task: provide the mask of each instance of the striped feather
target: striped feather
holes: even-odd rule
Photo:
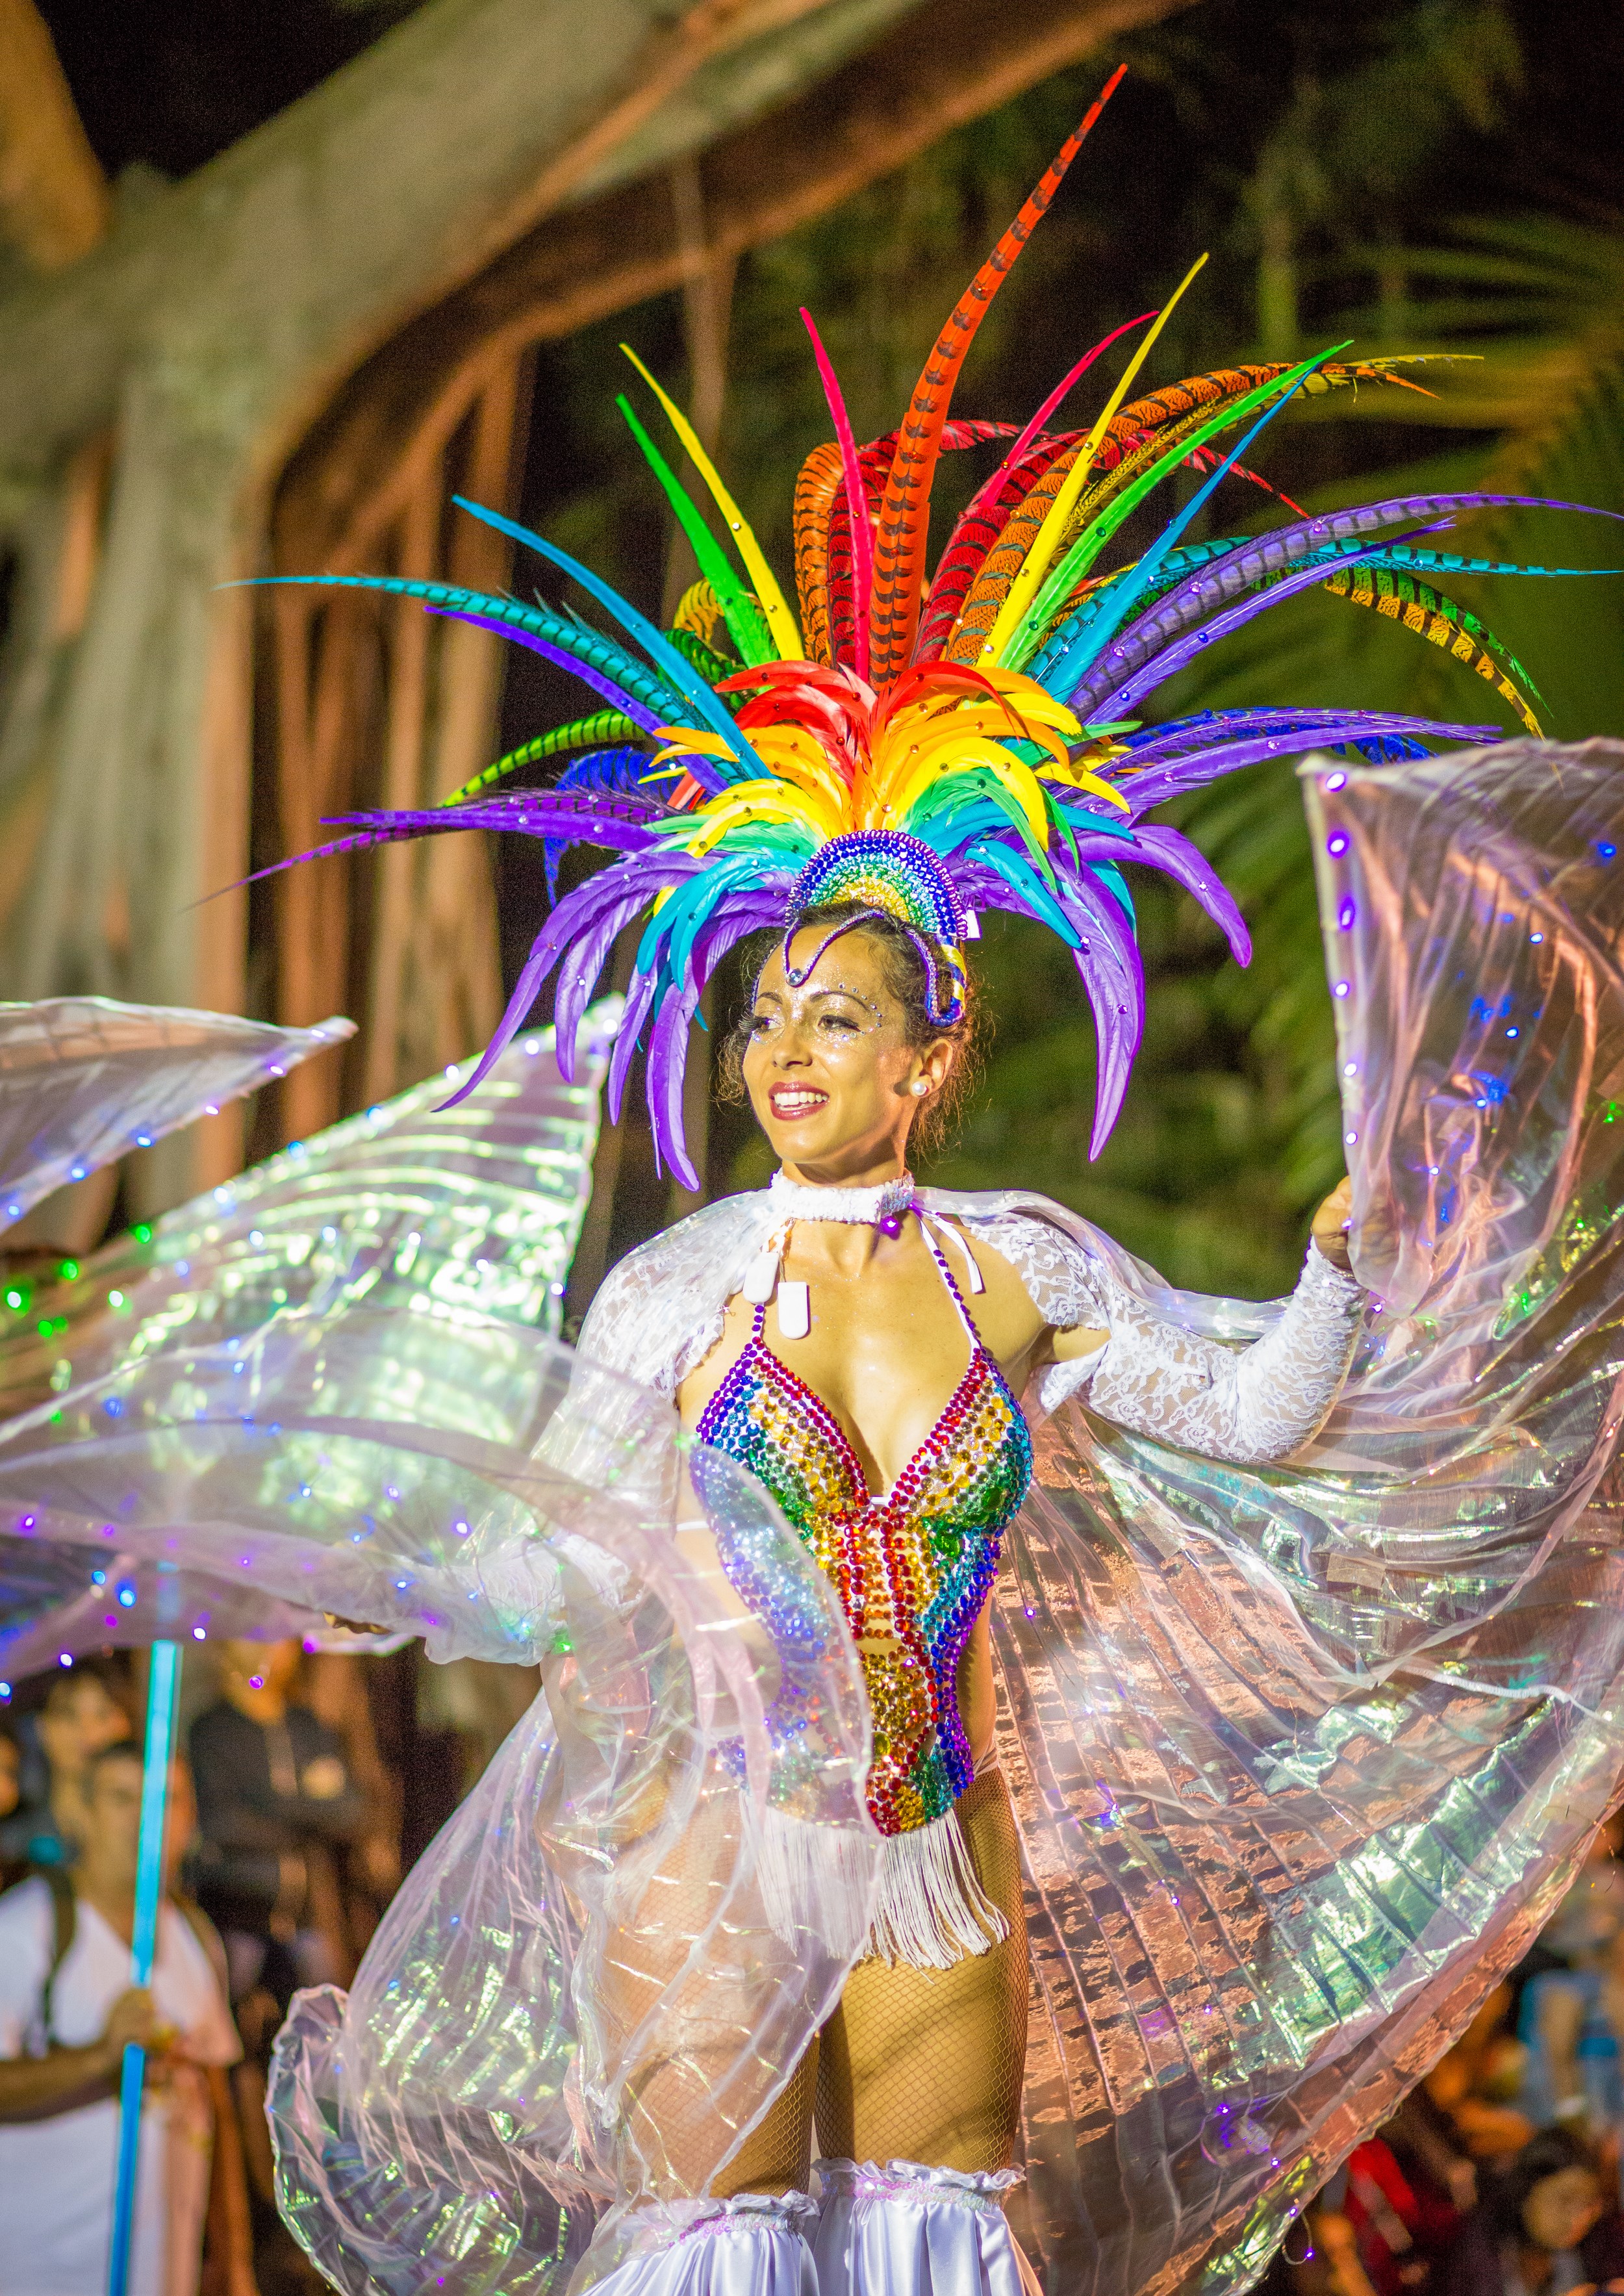
[[[515,772],[561,755],[603,745],[630,743],[644,728],[619,710],[603,710],[532,739],[500,758],[441,801],[443,806],[456,806]]]
[[[1474,616],[1413,576],[1378,566],[1361,565],[1335,573],[1323,583],[1326,590],[1390,619],[1448,652],[1490,685],[1517,712],[1530,734],[1542,739],[1542,730],[1523,685],[1527,673],[1515,679],[1507,671],[1521,669],[1500,642]]]
[[[1288,372],[1283,364],[1216,370],[1183,380],[1128,404],[1112,418],[1095,453],[1089,485],[1068,523],[1065,540],[1131,472],[1166,449],[1161,434],[1169,425],[1186,424],[1195,430],[1220,404],[1236,402],[1261,382]],[[1013,503],[997,536],[996,548],[989,546],[965,595],[945,657],[955,661],[974,661],[1065,476],[1052,477],[1047,464],[1034,481],[1043,490]],[[1072,433],[1070,439],[1079,444],[1082,433]]]
[[[871,607],[873,572],[873,531],[868,520],[865,480],[844,398],[832,364],[810,314],[803,307],[800,315],[810,335],[817,369],[834,427],[841,460],[842,488],[852,548],[851,573],[856,625],[854,664],[857,675],[866,680],[869,673],[868,619]]]
[[[871,676],[877,685],[887,685],[899,674],[912,651],[923,587],[923,575],[933,476],[954,387],[980,323],[1031,232],[1046,210],[1072,160],[1124,74],[1120,66],[982,266],[945,325],[918,381],[902,430],[902,442],[888,480],[874,540],[874,594],[871,619]]]
[[[414,599],[431,611],[504,634],[564,664],[615,706],[636,717],[648,711],[651,723],[664,722],[682,708],[678,689],[609,639],[540,603],[526,606],[514,600],[445,584],[393,576],[276,576],[246,586],[323,586],[361,590]]]
[[[958,520],[933,576],[915,648],[915,662],[941,659],[972,585],[984,571],[988,556],[999,545],[1007,526],[1063,457],[1068,469],[1084,434],[1072,431],[1040,437],[1004,467],[1007,474],[995,494],[979,495]]]
[[[1321,514],[1254,538],[1240,548],[1196,563],[1185,580],[1153,607],[1143,607],[1078,682],[1067,686],[1063,663],[1070,638],[1062,629],[1032,661],[1029,673],[1046,685],[1056,679],[1080,714],[1090,715],[1125,677],[1135,674],[1185,629],[1270,573],[1281,573],[1330,545],[1374,543],[1382,527],[1442,523],[1460,511],[1493,507],[1579,508],[1540,498],[1507,497],[1474,492],[1459,494],[1421,493]]]
[[[855,666],[857,658],[856,586],[846,489],[838,485],[828,509],[831,660],[837,665]],[[878,516],[900,433],[893,431],[859,449],[857,459],[872,519]],[[1016,425],[979,419],[959,419],[945,424],[939,445],[939,452],[955,452],[1015,435]]]
[[[673,630],[687,631],[714,651],[718,651],[718,637],[726,627],[726,618],[720,600],[712,584],[702,578],[688,586],[680,598],[673,623]]]
[[[802,627],[809,660],[831,667],[835,660],[831,639],[830,560],[830,521],[833,504],[843,493],[843,463],[837,443],[826,442],[813,449],[802,463],[794,489],[792,520],[794,569]]]

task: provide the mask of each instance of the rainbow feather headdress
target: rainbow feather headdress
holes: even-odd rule
[[[551,882],[566,847],[597,846],[620,857],[554,905],[469,1091],[520,1026],[555,967],[558,1057],[569,1074],[578,1022],[617,938],[647,911],[608,1086],[617,1120],[635,1051],[646,1041],[648,1096],[659,1156],[696,1186],[680,1123],[689,1028],[707,983],[742,938],[836,900],[885,911],[905,923],[926,958],[938,1011],[950,1020],[962,987],[962,943],[991,908],[1038,918],[1071,949],[1099,1037],[1094,1154],[1115,1122],[1143,1027],[1143,979],[1123,863],[1158,868],[1190,891],[1246,963],[1250,941],[1237,906],[1189,840],[1144,817],[1169,798],[1270,756],[1349,744],[1371,760],[1423,754],[1426,742],[1494,740],[1502,729],[1342,709],[1254,709],[1144,724],[1152,693],[1215,641],[1313,585],[1389,615],[1464,662],[1538,734],[1531,681],[1494,635],[1433,586],[1440,573],[1578,573],[1462,556],[1430,544],[1461,510],[1542,499],[1482,493],[1401,496],[1291,521],[1260,536],[1183,540],[1226,477],[1254,478],[1239,459],[1292,398],[1369,382],[1410,387],[1397,359],[1345,360],[1345,346],[1300,362],[1216,370],[1130,400],[1132,384],[1179,294],[1089,349],[1025,425],[948,419],[953,388],[980,321],[1120,78],[1119,70],[1057,158],[942,329],[899,430],[859,447],[816,327],[806,318],[836,435],[802,465],[793,500],[798,621],[756,539],[682,414],[634,358],[709,492],[736,563],[624,397],[618,403],[691,543],[702,574],[665,633],[554,544],[478,504],[461,506],[575,578],[619,628],[613,639],[570,612],[431,582],[365,577],[290,578],[409,595],[432,611],[493,630],[573,671],[603,706],[515,750],[436,808],[337,816],[348,832],[321,854],[463,828],[525,832],[546,840]],[[1007,440],[927,578],[925,554],[932,480],[941,455]],[[1147,329],[1120,383],[1087,430],[1046,428],[1062,398],[1120,334]],[[1137,505],[1183,466],[1205,480],[1136,561],[1104,565],[1112,538]],[[498,790],[510,775],[570,757],[546,787]]]

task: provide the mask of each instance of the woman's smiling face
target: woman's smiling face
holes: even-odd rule
[[[816,955],[823,932],[810,927],[797,932],[789,949],[791,967],[812,966],[805,979],[791,986],[780,947],[770,953],[757,986],[742,1074],[754,1113],[784,1167],[831,1183],[904,1160],[908,1128],[927,1097],[916,1086],[939,1089],[950,1067],[951,1049],[941,1040],[922,1046],[908,1044],[905,1008],[888,983],[883,953],[859,928],[842,932]]]

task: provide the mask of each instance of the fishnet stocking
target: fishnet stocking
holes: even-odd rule
[[[712,2188],[720,2198],[746,2191],[776,2193],[807,2186],[815,2094],[817,2144],[824,2155],[882,2162],[894,2157],[966,2172],[996,2170],[1010,2164],[1017,2123],[1026,2049],[1029,1972],[1017,1834],[1005,1780],[996,1771],[974,1782],[956,1805],[980,1885],[1010,1922],[1010,1936],[984,1955],[966,1958],[944,1972],[865,1961],[852,1970],[839,2006],[770,2112]]]
[[[947,1970],[923,1970],[865,1960],[851,1971],[839,2007],[822,2032],[816,2103],[817,2136],[823,2153],[862,2162],[899,2159],[968,2172],[996,2170],[1010,2164],[1026,2055],[1029,1975],[1018,1841],[1006,1783],[996,1770],[972,1784],[956,1805],[980,1884],[1010,1923],[1010,1936],[983,1955],[967,1957]]]

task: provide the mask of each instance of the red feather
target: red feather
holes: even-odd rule
[[[878,685],[897,676],[911,651],[920,613],[931,493],[953,390],[973,337],[995,294],[1053,198],[1078,151],[1124,75],[1120,66],[981,268],[945,325],[917,383],[902,431],[902,444],[889,474],[875,536],[871,636],[871,675]]]

